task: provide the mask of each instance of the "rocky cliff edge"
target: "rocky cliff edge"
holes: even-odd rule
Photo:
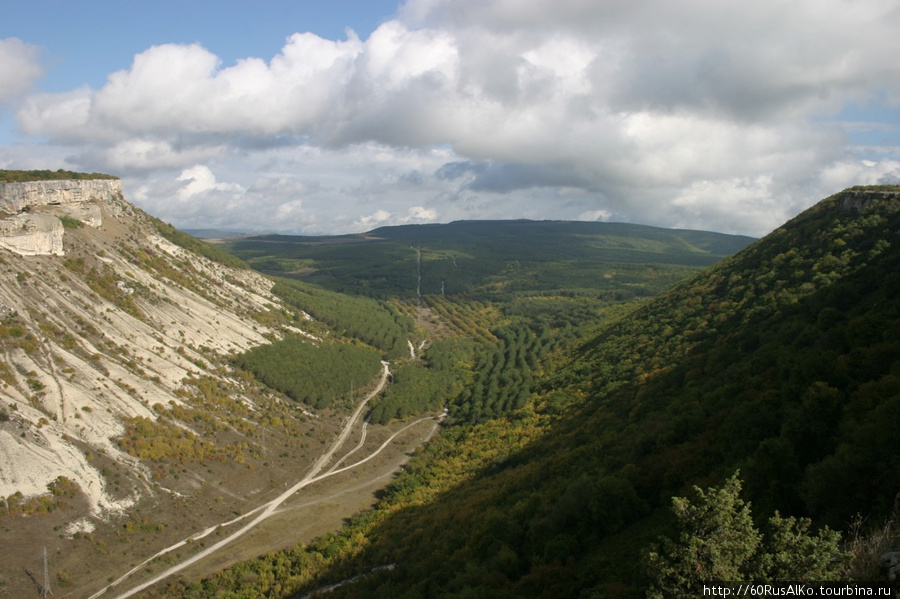
[[[123,186],[120,179],[96,179],[74,180],[59,180],[0,183],[0,246],[20,255],[64,255],[63,239],[65,232],[64,221],[73,226],[87,225],[96,228],[102,225],[102,205],[114,206],[123,201]]]

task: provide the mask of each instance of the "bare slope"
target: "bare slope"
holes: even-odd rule
[[[25,496],[45,493],[49,483],[61,475],[73,480],[90,497],[89,508],[93,515],[129,507],[137,496],[113,499],[98,469],[89,463],[84,447],[107,455],[118,462],[135,462],[112,441],[124,433],[123,419],[141,416],[155,420],[154,404],[181,403],[185,377],[207,375],[227,380],[227,374],[212,373],[207,365],[212,359],[265,342],[266,329],[252,319],[253,313],[273,307],[269,281],[249,271],[234,271],[189,253],[158,236],[146,216],[113,194],[85,202],[103,215],[98,228],[73,225],[65,229],[64,256],[24,256],[0,249],[0,303],[4,315],[2,407],[9,418],[0,429],[0,496],[21,492]],[[39,208],[48,214],[63,213],[67,206],[46,205]]]
[[[7,224],[0,235],[0,351],[0,519],[5,530],[0,555],[0,595],[35,587],[43,545],[49,548],[55,596],[82,596],[83,584],[94,585],[172,539],[262,500],[265,494],[306,470],[338,428],[339,413],[313,413],[265,388],[228,365],[233,354],[299,331],[296,319],[285,319],[282,304],[270,292],[272,281],[248,269],[226,267],[167,241],[153,219],[123,199],[119,181],[104,181],[102,186],[63,181],[53,183],[68,194],[42,192],[48,184],[15,183],[15,195],[28,201],[0,206],[0,220]],[[26,245],[2,242],[25,235],[31,239]],[[44,244],[49,231],[60,244]],[[42,222],[42,227],[22,226],[19,222]]]

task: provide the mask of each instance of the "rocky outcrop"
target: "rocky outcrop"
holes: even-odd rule
[[[109,201],[123,196],[122,180],[116,179],[67,179],[57,180],[22,182],[10,182],[0,184],[0,211],[16,214],[30,208],[47,205],[58,205],[75,204],[93,201]]]
[[[839,198],[841,209],[846,212],[865,212],[873,202],[893,199],[900,196],[900,187],[896,186],[860,186],[847,189],[839,194]]]
[[[49,214],[30,214],[26,213],[17,215],[11,218],[0,220],[0,247],[4,248],[23,256],[48,255],[64,256],[63,245],[64,226],[58,217]]]
[[[60,217],[73,219],[94,228],[99,228],[102,224],[101,204],[116,206],[122,201],[123,189],[121,180],[115,179],[61,180],[0,183],[0,214],[5,213],[12,216],[0,220],[0,247],[24,256],[47,255],[64,255],[63,244],[64,228]]]

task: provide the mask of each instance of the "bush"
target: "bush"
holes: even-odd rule
[[[59,217],[60,221],[61,221],[64,228],[75,229],[83,227],[85,225],[82,221],[72,217],[63,215]]]
[[[825,527],[814,535],[810,533],[811,522],[807,519],[783,518],[777,513],[769,520],[767,529],[762,533],[754,526],[749,504],[740,499],[741,482],[736,472],[721,488],[710,488],[706,492],[695,486],[696,502],[678,496],[672,500],[678,533],[677,540],[665,538],[647,553],[647,565],[650,582],[647,594],[649,598],[680,598],[697,597],[702,584],[714,582],[783,581],[810,580],[825,581],[839,579],[847,556],[839,548],[840,534]]]

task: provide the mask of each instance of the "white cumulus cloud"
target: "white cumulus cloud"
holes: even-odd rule
[[[40,62],[37,47],[26,43],[19,39],[13,37],[11,38],[0,39],[0,103],[9,102],[17,99],[30,90],[37,79],[43,75],[43,68]]]
[[[308,32],[291,35],[275,57],[247,57],[228,65],[200,44],[152,46],[135,56],[130,68],[110,74],[102,87],[28,95],[17,115],[22,131],[71,147],[71,162],[130,175],[138,186],[157,180],[157,193],[147,192],[146,208],[169,209],[172,174],[179,173],[176,197],[223,196],[211,218],[231,217],[260,226],[267,206],[270,226],[284,226],[278,215],[302,197],[302,208],[290,211],[293,227],[338,230],[436,218],[516,217],[606,219],[762,234],[829,192],[835,183],[871,180],[873,171],[852,154],[849,129],[837,119],[847,106],[900,107],[900,64],[897,60],[900,17],[895,0],[807,0],[602,2],[594,0],[407,0],[394,20],[385,22],[363,41],[350,32],[344,40],[328,40]],[[266,187],[259,182],[280,180],[303,189],[279,198],[283,185]],[[897,159],[898,148],[884,147],[876,161]],[[230,185],[217,182],[213,173],[229,172]],[[891,166],[883,166],[877,177],[891,177]]]
[[[241,192],[245,189],[239,185],[234,183],[217,182],[216,177],[210,169],[204,165],[196,165],[196,166],[186,169],[177,177],[176,181],[184,181],[188,183],[178,190],[178,196],[182,201],[186,201],[200,194],[211,191]]]

